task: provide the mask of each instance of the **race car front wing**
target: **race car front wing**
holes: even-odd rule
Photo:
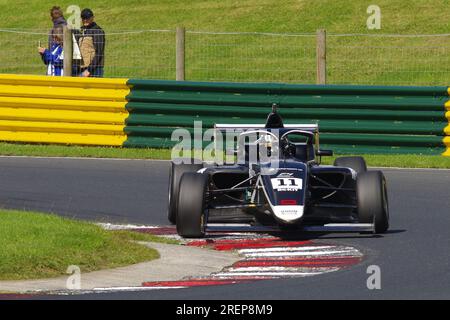
[[[370,232],[375,233],[375,229],[374,224],[368,223],[332,223],[328,224],[315,226],[311,225],[299,226],[300,227],[294,231],[299,232],[322,232],[326,233],[328,232],[332,233],[339,232],[349,233],[354,232]],[[229,223],[207,223],[204,230],[208,233],[239,232],[246,232],[250,233],[255,232],[283,232],[287,231],[276,226],[263,226],[247,224]]]

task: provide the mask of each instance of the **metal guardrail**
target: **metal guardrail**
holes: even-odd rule
[[[444,144],[445,144],[447,149],[446,150],[443,154],[445,156],[450,156],[450,100],[448,100],[445,104],[446,113],[445,114],[447,121],[448,119],[449,125],[444,128],[445,135],[444,140]],[[450,95],[450,88],[448,88],[448,95]]]
[[[0,141],[7,141],[91,145],[121,146],[126,139],[123,129],[128,114],[125,108],[126,103],[125,96],[130,92],[125,79],[89,79],[57,77],[5,75],[0,75]]]
[[[450,157],[450,91],[448,87],[405,87],[272,84],[188,82],[148,80],[104,79],[9,75],[0,75],[0,141],[141,147],[169,148],[177,142],[170,140],[173,130],[180,127],[193,131],[194,121],[202,121],[203,129],[212,128],[215,123],[244,124],[262,124],[273,102],[278,104],[286,124],[304,123],[319,124],[322,145],[339,153],[386,153],[443,154]]]
[[[449,98],[448,87],[397,87],[375,86],[308,85],[273,84],[224,83],[129,80],[128,83],[132,89],[128,98],[127,109],[130,113],[125,130],[128,136],[125,146],[136,147],[169,147],[175,143],[169,140],[171,132],[177,127],[192,128],[194,120],[201,120],[204,129],[211,128],[217,122],[254,124],[263,122],[272,103],[278,103],[285,123],[318,123],[321,131],[321,144],[334,149],[341,153],[409,153],[438,154],[444,152],[448,138],[444,139],[448,122],[443,110]]]

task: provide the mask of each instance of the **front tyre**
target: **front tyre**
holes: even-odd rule
[[[200,238],[205,236],[205,223],[206,222],[205,211],[206,204],[205,197],[207,189],[208,179],[207,175],[189,172],[183,174],[180,184],[178,198],[176,223],[177,233],[181,236],[187,238]]]
[[[381,171],[369,171],[358,174],[357,179],[357,193],[358,215],[360,223],[374,223],[374,232],[378,234],[386,232],[389,227],[389,210],[386,183],[385,177]]]
[[[203,168],[203,164],[174,164],[172,161],[171,166],[169,173],[169,177],[168,198],[169,196],[168,205],[168,219],[171,224],[175,224],[176,222],[177,201],[178,197],[180,181],[183,174],[187,172],[196,172]],[[193,159],[189,161],[194,161]]]

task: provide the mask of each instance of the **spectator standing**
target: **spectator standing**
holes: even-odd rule
[[[81,31],[76,33],[76,37],[80,50],[82,58],[82,62],[80,68],[82,78],[83,77],[103,77],[104,71],[105,38],[105,34],[102,28],[96,24],[94,14],[91,9],[86,8],[82,10],[81,14],[82,24]]]
[[[49,33],[48,40],[48,49],[52,48],[53,44],[53,31],[55,28],[62,27],[67,25],[67,21],[64,17],[63,12],[59,6],[53,6],[50,10],[50,15],[53,23],[53,27]]]
[[[51,40],[52,46],[48,49],[41,47],[38,48],[38,51],[41,55],[43,61],[47,66],[47,76],[63,76],[64,72],[63,68],[64,62],[63,37],[63,27],[57,27],[52,30],[51,34],[52,38]]]

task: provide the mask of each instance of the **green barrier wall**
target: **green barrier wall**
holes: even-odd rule
[[[387,153],[442,154],[450,157],[450,110],[449,89],[445,87],[398,87],[267,84],[190,82],[111,79],[68,78],[20,75],[0,75],[0,141],[86,145],[122,146],[127,147],[171,147],[177,142],[171,141],[172,131],[177,128],[186,128],[192,131],[195,121],[201,121],[205,130],[217,123],[238,124],[264,124],[273,103],[278,103],[285,123],[294,124],[319,123],[322,146],[340,153]]]
[[[304,123],[319,123],[321,135],[321,145],[325,148],[331,148],[340,153],[403,153],[440,154],[445,151],[444,136],[444,128],[449,125],[445,113],[445,103],[449,100],[448,87],[401,87],[265,84],[186,82],[139,80],[128,80],[131,91],[127,98],[126,108],[129,113],[125,129],[127,137],[124,147],[171,147],[176,143],[171,140],[172,131],[178,127],[193,128],[194,121],[202,121],[204,130],[210,128],[216,123],[263,124],[273,102],[281,106],[279,111],[287,124]]]

